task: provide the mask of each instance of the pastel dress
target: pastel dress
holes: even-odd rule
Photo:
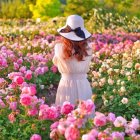
[[[92,90],[89,82],[87,78],[87,73],[89,70],[89,66],[91,61],[92,55],[92,51],[91,47],[88,46],[88,52],[87,50],[88,56],[84,57],[83,61],[79,61],[73,56],[69,59],[64,59],[63,50],[63,44],[59,43],[57,44],[56,44],[54,49],[55,53],[53,59],[53,63],[57,66],[59,71],[61,74],[61,78],[58,86],[55,103],[56,105],[60,105],[60,106],[64,103],[62,102],[68,101],[73,104],[76,104],[78,100],[84,100],[91,99],[92,94]]]

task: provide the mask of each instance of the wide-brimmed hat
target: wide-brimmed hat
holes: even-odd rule
[[[72,15],[68,16],[66,23],[66,25],[64,27],[60,28],[57,30],[61,36],[62,36],[68,39],[75,41],[81,41],[86,39],[90,37],[91,36],[91,32],[90,34],[85,28],[84,25],[84,21],[82,17],[78,15]]]

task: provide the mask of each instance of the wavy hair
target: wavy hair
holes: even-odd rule
[[[68,59],[72,57],[73,56],[79,61],[83,61],[83,57],[85,56],[89,56],[87,52],[88,48],[87,49],[88,43],[87,44],[88,40],[88,39],[81,41],[73,41],[65,38],[61,36],[61,39],[64,46],[63,45],[64,49],[63,48],[64,55],[64,59]]]

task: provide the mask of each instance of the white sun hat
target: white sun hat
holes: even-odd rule
[[[91,36],[91,32],[90,34],[85,28],[84,25],[84,21],[82,17],[78,15],[71,15],[69,16],[68,17],[66,23],[66,25],[64,27],[60,28],[57,30],[61,36],[62,36],[73,41],[81,41],[86,39],[90,37]]]

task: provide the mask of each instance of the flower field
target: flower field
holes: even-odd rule
[[[126,140],[140,140],[140,126],[139,122],[140,118],[140,40],[140,33],[129,33],[122,31],[111,32],[107,30],[103,33],[94,33],[92,36],[92,40],[91,44],[93,49],[93,54],[92,61],[88,75],[89,80],[93,89],[93,95],[92,100],[82,101],[78,101],[76,105],[72,105],[68,102],[65,102],[62,107],[56,106],[54,104],[54,99],[51,99],[49,94],[52,89],[56,90],[60,77],[57,67],[52,62],[52,58],[54,54],[53,49],[55,41],[59,39],[59,36],[53,34],[48,34],[48,30],[46,23],[32,23],[32,21],[27,21],[26,25],[21,20],[19,25],[11,22],[4,23],[0,28],[1,33],[0,34],[0,140],[50,140],[48,139],[57,140]],[[53,33],[53,28],[51,32]]]

